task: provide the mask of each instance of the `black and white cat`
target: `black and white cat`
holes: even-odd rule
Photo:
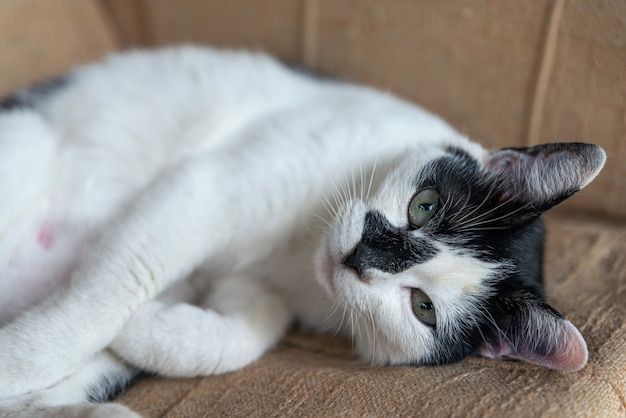
[[[514,358],[558,370],[578,370],[587,363],[587,348],[579,331],[545,302],[542,289],[542,213],[588,184],[601,171],[606,155],[598,146],[570,142],[488,152],[424,110],[385,93],[340,82],[316,79],[290,70],[262,54],[185,47],[125,53],[75,70],[63,79],[14,94],[0,104],[0,364],[0,406],[8,416],[137,416],[121,405],[86,403],[103,399],[142,370],[166,376],[205,376],[241,368],[256,360],[281,337],[291,322],[352,336],[358,356],[374,365],[443,364],[474,354],[495,358]]]

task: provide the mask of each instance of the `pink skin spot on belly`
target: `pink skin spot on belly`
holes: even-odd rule
[[[44,223],[41,228],[38,234],[37,240],[43,249],[50,249],[54,242],[54,232],[52,227],[50,224]]]

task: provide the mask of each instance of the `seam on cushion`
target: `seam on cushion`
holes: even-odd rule
[[[117,46],[126,49],[134,47],[150,45],[154,44],[154,40],[151,31],[148,12],[146,5],[142,0],[126,0],[126,5],[129,9],[135,32],[134,34],[129,32],[119,18],[120,11],[118,10],[119,6],[115,6],[111,1],[104,0],[100,0],[98,4],[103,13],[108,25],[113,31]]]
[[[535,88],[530,117],[527,141],[527,146],[537,145],[540,140],[540,129],[541,129],[546,96],[554,63],[558,34],[564,7],[566,0],[556,0],[553,7],[548,24],[548,28],[545,40],[543,52],[539,68],[539,72]]]
[[[318,53],[319,6],[320,8],[318,0],[303,0],[302,7],[302,14],[301,55],[302,53],[301,60],[305,67],[311,69],[317,69]]]
[[[610,379],[601,376],[596,373],[596,368],[591,365],[586,366],[590,368],[590,377],[593,379],[599,380],[605,383],[609,386],[611,392],[617,397],[620,402],[623,411],[621,412],[626,412],[626,399],[622,391],[618,389],[618,386],[613,383]]]
[[[611,388],[616,394],[621,402],[622,406],[622,407],[626,412],[626,399],[624,395],[624,394],[613,381],[612,381],[608,379],[606,381]]]
[[[182,402],[188,398],[191,393],[197,389],[203,379],[203,377],[195,378],[197,380],[195,384],[182,396],[174,402],[171,404],[159,414],[159,417],[165,417],[176,407],[182,404]],[[137,411],[140,412],[142,411]]]
[[[302,344],[284,339],[279,342],[275,347],[283,347],[289,349],[303,350],[304,351],[315,354],[320,354],[331,358],[340,359],[344,359],[348,361],[352,361],[358,364],[363,364],[359,361],[354,359],[353,348],[349,356],[338,352],[339,350],[326,349],[322,347],[317,347],[307,346],[306,344]]]

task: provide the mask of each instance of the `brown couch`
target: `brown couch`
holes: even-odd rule
[[[525,364],[472,358],[449,366],[373,368],[352,358],[350,343],[330,336],[291,334],[259,361],[243,370],[220,376],[184,380],[144,379],[118,399],[148,417],[251,416],[579,416],[620,417],[626,415],[626,130],[626,2],[560,0],[504,2],[487,1],[368,0],[93,0],[71,1],[3,0],[0,4],[0,94],[59,73],[75,65],[127,47],[192,42],[267,50],[283,59],[350,80],[371,84],[417,101],[446,118],[461,131],[491,147],[518,146],[550,141],[586,141],[601,144],[609,154],[605,170],[589,188],[548,215],[546,283],[549,300],[580,328],[590,347],[589,366],[577,373],[560,373]]]

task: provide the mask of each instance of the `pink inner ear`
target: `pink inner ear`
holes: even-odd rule
[[[487,344],[480,349],[479,354],[485,357],[495,359],[512,358],[556,370],[563,371],[577,371],[583,368],[587,364],[588,356],[587,346],[581,334],[569,321],[564,320],[560,320],[560,325],[558,346],[545,353],[535,351],[533,347],[523,342],[517,342],[517,348],[513,348],[510,343],[504,342],[497,344]],[[554,336],[545,336],[549,338]]]
[[[536,364],[562,371],[577,371],[581,369],[587,364],[588,356],[588,352],[586,344],[583,337],[573,324],[568,321],[563,321],[563,341],[558,349],[549,355],[541,358],[537,358]]]
[[[514,197],[519,200],[528,202],[540,207],[543,212],[588,184],[599,172],[604,164],[606,156],[603,150],[599,147],[594,145],[577,143],[552,143],[527,148],[505,149],[490,153],[485,162],[485,167],[498,178],[504,191],[501,202]]]

